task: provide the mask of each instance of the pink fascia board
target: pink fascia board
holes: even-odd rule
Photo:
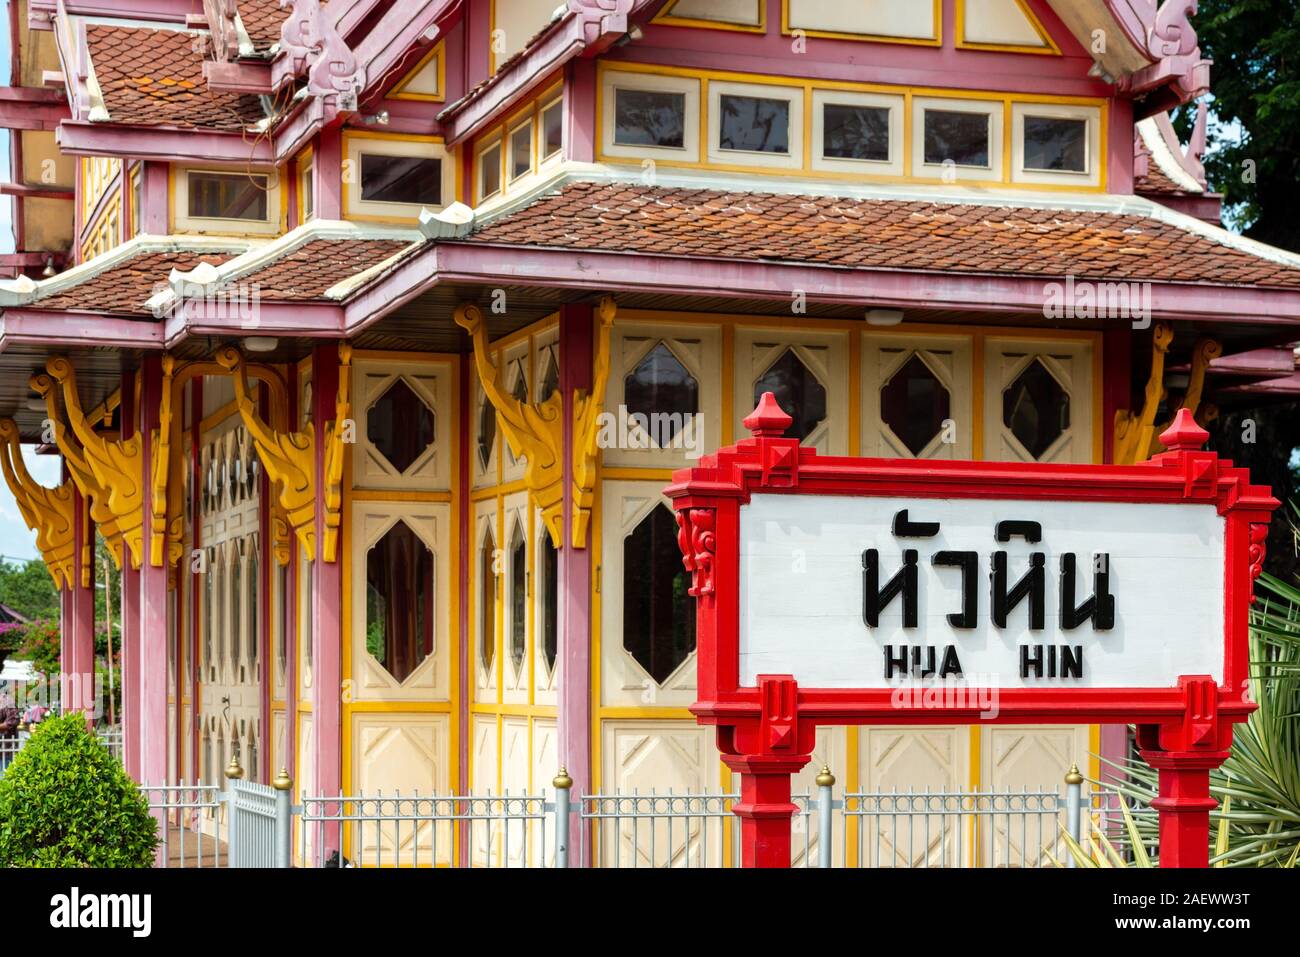
[[[25,87],[0,87],[0,128],[13,130],[52,131],[71,117],[64,91]]]
[[[1261,376],[1271,375],[1280,376],[1295,373],[1296,359],[1293,349],[1289,346],[1256,349],[1241,353],[1219,357],[1211,360],[1208,370],[1211,374],[1232,375]]]
[[[188,338],[196,336],[223,338],[250,336],[289,336],[305,338],[337,338],[345,333],[344,310],[338,303],[316,301],[304,302],[278,302],[258,303],[250,314],[238,314],[238,310],[220,302],[188,301],[180,312],[167,317],[161,325],[159,338],[166,348],[171,348]]]
[[[276,157],[268,140],[262,137],[247,138],[240,133],[166,127],[133,127],[108,123],[63,122],[56,132],[56,141],[63,152],[76,155],[105,156],[166,162],[191,162],[197,159],[213,163],[270,165],[275,162]]]
[[[1266,394],[1284,396],[1300,395],[1300,371],[1291,375],[1263,381],[1216,388],[1216,392],[1222,394]]]
[[[807,290],[807,299],[826,304],[955,310],[991,313],[1040,313],[1044,308],[1048,284],[1061,280],[1055,276],[1032,277],[858,269],[751,261],[725,260],[442,242],[407,260],[346,303],[346,333],[353,334],[436,284],[452,283],[535,286],[589,292],[626,292],[789,301],[792,290]],[[1300,324],[1300,289],[1151,283],[1151,318],[1222,324],[1225,316],[1248,317],[1253,324]]]
[[[447,21],[459,11],[458,0],[397,0],[387,9],[382,17],[356,47],[355,52],[359,67],[370,80],[371,92],[378,92],[374,87],[377,82],[394,82],[401,77],[388,77],[391,72],[430,29],[437,27],[441,36]]]
[[[117,349],[157,350],[163,348],[161,326],[153,321],[110,316],[91,312],[61,312],[9,307],[0,314],[0,352],[4,352],[9,346],[23,344],[47,347],[103,347]]]
[[[178,23],[184,23],[187,16],[203,14],[203,0],[64,0],[63,5],[67,13],[72,16],[99,17]],[[50,29],[50,20],[57,12],[58,0],[30,0],[28,10],[29,26],[34,29]]]
[[[270,95],[272,91],[270,65],[264,61],[241,60],[223,61],[205,60],[203,64],[204,76],[211,90],[259,95]]]

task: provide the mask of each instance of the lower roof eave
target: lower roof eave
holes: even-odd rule
[[[1041,277],[952,272],[926,272],[840,267],[779,262],[708,259],[564,249],[443,242],[412,256],[346,302],[346,334],[354,334],[439,283],[530,285],[594,293],[642,292],[789,301],[800,290],[809,302],[898,308],[925,307],[988,313],[1042,312],[1046,323],[1054,319],[1046,312],[1053,291],[1064,296],[1063,277],[1046,275]],[[1141,300],[1150,307],[1138,319],[1237,324],[1300,324],[1300,287],[1232,286],[1142,281]]]
[[[274,162],[275,156],[270,141],[265,137],[253,137],[241,132],[158,126],[132,126],[101,122],[93,123],[65,121],[56,130],[56,140],[61,150],[68,154],[179,163],[207,162],[221,164],[262,165]]]
[[[164,348],[161,324],[145,319],[136,319],[90,312],[62,311],[8,308],[0,312],[0,354],[13,345],[31,345],[54,348],[114,348],[126,350],[159,350]]]

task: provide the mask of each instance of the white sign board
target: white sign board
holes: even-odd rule
[[[1179,675],[1206,673],[1222,683],[1224,670],[1225,520],[1206,505],[756,494],[740,510],[740,608],[739,665],[741,686],[755,686],[759,674],[790,674],[805,688],[892,688],[944,679],[985,687],[1176,688]]]

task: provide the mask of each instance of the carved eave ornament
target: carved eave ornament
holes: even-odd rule
[[[34,481],[26,468],[22,457],[18,427],[12,418],[0,419],[0,468],[26,525],[36,536],[36,545],[57,588],[74,588],[75,531],[75,499],[72,481],[68,480],[55,488],[48,488]]]
[[[334,21],[317,0],[280,0],[281,7],[291,7],[291,13],[282,25],[277,57],[286,57],[290,62],[290,73],[295,76],[307,75],[307,94],[329,100],[338,110],[356,110],[356,97],[365,85],[365,76],[356,56],[334,27]]]
[[[142,446],[138,433],[127,440],[106,438],[95,431],[82,409],[77,388],[75,372],[67,358],[53,357],[46,362],[46,373],[31,377],[30,387],[46,401],[48,417],[53,426],[54,439],[77,486],[91,502],[91,518],[100,528],[119,567],[124,557],[123,544],[129,552],[133,567],[140,567],[143,557],[144,518],[143,513]],[[62,401],[72,435],[63,425],[55,383],[62,387]]]
[[[504,388],[500,370],[490,361],[485,318],[477,305],[465,304],[455,310],[454,321],[468,332],[472,340],[476,371],[486,397],[498,414],[501,430],[515,459],[525,458],[524,483],[539,509],[554,548],[564,548],[563,421],[563,390],[557,390],[539,404],[516,399]],[[598,457],[598,422],[609,373],[609,339],[617,308],[612,296],[602,297],[596,311],[599,324],[594,358],[593,387],[589,392],[580,391],[574,395],[571,502],[572,510],[569,544],[578,549],[587,545]]]

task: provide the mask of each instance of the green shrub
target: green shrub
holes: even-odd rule
[[[83,715],[72,713],[43,721],[0,779],[0,867],[150,867],[158,841],[156,821],[149,813],[146,799],[119,763],[86,727]]]

